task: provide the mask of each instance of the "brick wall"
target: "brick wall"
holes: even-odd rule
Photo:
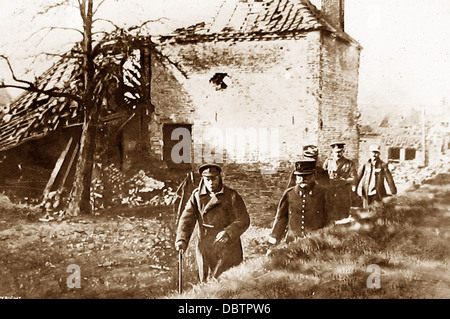
[[[251,224],[256,226],[265,227],[271,227],[273,223],[279,201],[287,185],[290,173],[292,169],[290,163],[282,163],[276,171],[270,174],[262,173],[258,164],[226,164],[223,168],[224,184],[236,190],[242,197],[246,205],[248,211],[251,217]]]
[[[210,148],[219,147],[222,142],[219,135],[226,137],[226,130],[251,129],[245,132],[251,135],[256,130],[257,139],[261,138],[260,129],[266,130],[269,140],[275,134],[279,134],[279,150],[276,155],[282,162],[300,157],[302,145],[306,143],[318,143],[318,101],[314,94],[318,88],[319,36],[309,34],[297,40],[256,41],[252,42],[221,42],[178,45],[171,48],[170,55],[179,58],[182,66],[189,76],[179,84],[173,75],[158,72],[153,74],[152,100],[161,123],[193,123],[193,143],[195,148],[206,144]],[[258,156],[265,152],[256,148],[253,141],[247,141],[246,156],[236,162],[244,163],[261,161],[267,156]],[[226,73],[230,82],[226,89],[218,90],[209,80],[217,73]],[[224,156],[233,157],[234,151],[225,145]],[[158,145],[156,138],[153,145],[155,152]]]
[[[321,90],[320,123],[321,128],[319,136],[319,144],[320,152],[325,155],[330,153],[329,144],[335,140],[341,140],[346,142],[346,156],[358,163],[359,151],[359,132],[355,115],[357,111],[358,82],[360,49],[326,33],[322,35],[321,66]]]

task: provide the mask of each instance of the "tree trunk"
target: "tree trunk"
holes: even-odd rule
[[[96,128],[90,120],[86,120],[83,125],[80,141],[80,146],[76,169],[70,205],[69,206],[69,214],[73,216],[77,216],[81,214],[87,214],[91,213],[90,196],[90,192],[92,176],[93,161],[95,150]]]
[[[149,154],[150,145],[149,144],[150,139],[149,134],[149,127],[150,115],[153,111],[151,101],[151,82],[152,74],[151,65],[152,61],[151,56],[151,48],[146,47],[141,50],[141,63],[142,85],[142,91],[141,93],[143,102],[139,104],[140,126],[140,132],[139,149],[141,158],[146,158]]]
[[[80,146],[71,199],[68,210],[69,214],[76,216],[81,213],[87,214],[91,213],[90,196],[90,192],[94,160],[96,131],[96,126],[98,122],[98,114],[97,107],[94,101],[94,64],[92,50],[92,32],[93,10],[93,0],[80,1],[80,11],[83,22],[84,36],[83,43],[84,61],[83,65],[84,79],[84,94],[83,98],[84,116],[84,121],[80,141]]]

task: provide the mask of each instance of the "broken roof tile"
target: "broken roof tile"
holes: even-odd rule
[[[159,36],[159,42],[194,42],[198,41],[235,40],[235,41],[284,38],[305,32],[320,30],[326,30],[354,45],[361,47],[359,43],[342,30],[338,30],[330,24],[327,20],[323,18],[321,12],[308,0],[263,0],[257,1],[235,0],[224,0],[218,12],[210,22],[203,22],[188,27],[176,29],[172,34]]]

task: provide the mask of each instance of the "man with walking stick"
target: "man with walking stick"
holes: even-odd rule
[[[211,277],[217,278],[224,271],[241,263],[243,259],[243,252],[240,237],[249,227],[250,219],[244,202],[239,194],[234,190],[224,185],[222,180],[221,167],[215,164],[204,164],[199,169],[202,179],[199,187],[194,190],[179,219],[175,246],[179,253],[180,271],[181,276],[182,254],[186,249],[196,224],[198,225],[196,250],[196,257],[200,281],[204,282]]]

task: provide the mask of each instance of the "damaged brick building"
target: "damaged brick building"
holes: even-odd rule
[[[285,187],[294,162],[301,156],[302,146],[312,144],[318,145],[320,163],[328,155],[330,142],[337,139],[347,142],[347,156],[358,163],[359,134],[356,116],[357,112],[358,80],[361,45],[344,32],[344,0],[322,0],[321,11],[307,0],[225,0],[218,13],[210,19],[188,27],[178,29],[167,35],[152,36],[147,39],[172,62],[166,63],[154,54],[150,56],[150,66],[142,65],[141,69],[150,69],[150,98],[153,109],[151,113],[142,112],[133,118],[129,114],[109,115],[110,119],[118,122],[115,127],[122,130],[120,143],[110,146],[122,148],[120,154],[124,169],[133,165],[135,151],[143,145],[151,160],[169,171],[194,171],[203,162],[212,160],[223,164],[226,183],[241,193],[250,211],[259,210],[267,211],[268,221],[272,219],[276,205]],[[188,163],[174,161],[172,151],[184,136],[173,134],[177,128],[189,133],[189,154],[182,154]]]
[[[225,1],[219,12],[211,21],[176,30],[174,34],[158,39],[162,51],[173,59],[188,76],[184,78],[175,68],[170,74],[153,71],[152,102],[155,106],[155,120],[151,126],[151,151],[160,159],[170,161],[168,152],[164,148],[171,136],[165,136],[164,127],[184,127],[192,132],[192,145],[191,160],[195,167],[206,159],[214,159],[223,164],[227,183],[240,191],[251,209],[267,209],[271,213],[287,183],[288,176],[293,164],[301,155],[302,146],[310,144],[318,145],[321,163],[328,154],[330,142],[337,139],[347,142],[347,156],[358,162],[359,134],[356,120],[359,64],[361,46],[344,31],[344,0],[322,1],[321,12],[308,1],[290,0],[252,1]],[[240,137],[243,148],[241,156],[236,156],[236,138]],[[267,167],[267,172],[261,169]]]

